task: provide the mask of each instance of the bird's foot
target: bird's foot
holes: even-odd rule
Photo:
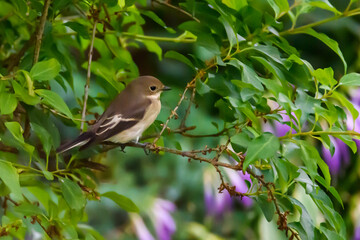
[[[143,144],[146,146],[144,147],[144,151],[146,155],[149,155],[151,152],[152,151],[156,148],[156,145],[154,143],[150,143],[148,142]]]
[[[126,153],[124,149],[126,148],[126,145],[124,144],[120,144],[119,147],[120,147],[120,151],[123,151],[121,152]]]

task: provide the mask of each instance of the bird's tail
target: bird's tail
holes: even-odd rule
[[[62,153],[72,149],[73,148],[77,147],[82,146],[88,143],[92,140],[94,133],[90,132],[85,132],[80,135],[74,140],[70,142],[62,144],[61,146],[56,149],[57,154],[58,153]]]

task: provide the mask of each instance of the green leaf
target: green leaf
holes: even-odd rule
[[[66,22],[64,25],[70,28],[74,31],[78,33],[79,35],[80,36],[85,39],[90,39],[89,30],[89,28],[80,23],[76,22]]]
[[[358,73],[350,73],[345,75],[340,79],[339,84],[339,85],[350,86],[360,86],[360,74]]]
[[[245,171],[249,165],[256,161],[260,159],[264,159],[269,158],[274,156],[279,149],[280,147],[280,143],[277,137],[270,133],[266,132],[261,135],[253,140],[249,145],[247,152],[246,157],[243,164],[243,170]]]
[[[242,132],[240,133],[235,135],[231,137],[231,142],[232,144],[236,144],[240,146],[247,147],[248,147],[249,143],[250,143],[250,139],[248,135],[246,133]]]
[[[261,83],[261,79],[253,69],[240,61],[236,59],[231,59],[228,64],[233,66],[239,69],[242,69],[242,81],[246,83],[250,84],[260,91],[263,91],[264,89]]]
[[[326,181],[327,187],[329,187],[331,182],[331,178],[328,166],[323,160],[320,156],[316,148],[309,143],[305,141],[299,141],[300,151],[302,160],[304,163],[309,173],[309,174],[313,181],[318,175],[317,170],[317,166],[318,164],[323,174]]]
[[[337,84],[337,82],[334,78],[334,72],[332,68],[330,66],[329,68],[321,69],[319,68],[312,72],[313,75],[321,84],[332,87]]]
[[[10,190],[13,195],[12,198],[16,201],[22,201],[23,199],[19,181],[19,176],[15,167],[13,167],[11,163],[3,160],[0,160],[0,178],[4,183]]]
[[[267,221],[270,222],[274,219],[273,218],[275,211],[275,207],[273,202],[272,201],[268,201],[268,197],[265,195],[260,195],[256,198],[255,198],[261,209]]]
[[[12,85],[15,92],[16,98],[17,96],[20,100],[29,105],[35,105],[39,103],[40,102],[40,98],[37,96],[31,96],[25,88],[21,86],[18,82],[14,81],[12,81]]]
[[[319,183],[325,187],[335,198],[341,205],[344,208],[342,200],[339,194],[336,189],[332,186],[329,186],[327,182],[320,176],[317,176],[316,179]]]
[[[165,29],[170,33],[175,33],[177,32],[173,29],[167,26],[163,20],[156,15],[153,11],[149,11],[141,10],[140,13],[148,17],[161,26]]]
[[[210,92],[211,88],[206,84],[199,79],[197,79],[196,82],[196,92],[201,95],[203,95],[209,92]]]
[[[15,207],[15,211],[20,213],[24,215],[25,216],[31,216],[42,215],[43,213],[41,209],[37,206],[33,204],[26,202],[24,202],[20,205]]]
[[[115,69],[112,68],[113,63],[109,61],[110,62],[106,61],[103,62],[99,60],[100,61],[93,61],[91,65],[91,72],[96,75],[101,77],[107,81],[116,91],[120,92],[125,87],[121,83],[116,81],[115,78],[116,72],[115,74]],[[82,65],[86,70],[87,67],[87,63],[86,63]]]
[[[22,143],[24,143],[24,139],[22,133],[23,132],[22,128],[18,122],[6,122],[5,125],[9,130],[16,140]]]
[[[35,64],[32,68],[30,72],[30,75],[33,80],[40,81],[47,81],[55,78],[59,73],[61,65],[59,63],[56,59],[53,58],[48,60],[39,62]]]
[[[182,62],[188,65],[191,69],[195,69],[195,68],[191,61],[183,55],[175,51],[171,50],[169,51],[167,51],[164,56],[165,58],[169,58],[177,60]]]
[[[17,106],[17,101],[16,97],[12,94],[8,92],[1,92],[0,95],[0,114],[4,115],[13,113]]]
[[[344,240],[344,238],[342,238],[339,234],[334,231],[327,229],[325,226],[321,225],[320,228],[321,232],[325,235],[327,239],[336,240]]]
[[[30,125],[40,140],[43,146],[43,147],[48,159],[50,151],[53,144],[51,135],[50,135],[46,129],[39,125],[35,123],[31,122]]]
[[[311,6],[320,8],[326,10],[330,11],[336,14],[341,14],[341,12],[339,11],[332,5],[331,4],[328,0],[323,0],[319,1],[311,1],[307,3]]]
[[[78,184],[68,179],[65,178],[60,180],[61,184],[61,191],[63,195],[65,200],[70,208],[76,210],[80,210],[85,207],[86,201],[85,197],[81,189]]]
[[[346,239],[346,227],[343,219],[339,213],[333,209],[333,206],[330,206],[323,201],[322,199],[314,197],[313,193],[312,192],[311,196],[320,210],[324,215],[325,219],[326,219],[330,226],[332,226],[335,231],[344,239]],[[317,191],[321,192],[321,189]]]
[[[124,196],[112,191],[101,194],[102,197],[105,197],[110,199],[116,203],[117,205],[123,209],[128,212],[139,212],[139,211],[138,207],[134,204],[132,200]]]
[[[219,19],[222,23],[225,29],[229,42],[231,47],[238,42],[237,34],[235,30],[233,29],[232,24],[227,21],[225,17],[220,17]]]
[[[277,18],[281,15],[288,11],[289,9],[289,5],[287,0],[267,0],[267,1],[273,9],[275,13],[275,17]]]
[[[68,107],[61,97],[55,92],[49,90],[43,89],[38,89],[34,91],[38,94],[41,98],[42,97],[41,101],[45,104],[50,106],[51,107],[55,108],[55,109],[64,114],[70,118],[73,118],[72,114],[69,109]]]
[[[151,52],[155,53],[158,57],[161,62],[162,58],[162,48],[160,48],[160,47],[156,41],[150,40],[141,40],[142,44],[143,42],[149,52]]]
[[[306,29],[299,31],[296,32],[298,33],[302,33],[310,35],[318,39],[328,46],[331,49],[339,56],[343,63],[344,67],[344,71],[346,74],[347,70],[347,64],[343,55],[339,47],[338,43],[334,40],[330,38],[325,34],[316,32],[316,31],[311,28],[306,28]]]
[[[348,109],[353,117],[354,121],[358,118],[359,114],[359,113],[351,102],[342,94],[338,92],[334,91],[331,96],[333,98],[337,99],[342,105]]]
[[[223,3],[229,7],[236,10],[237,11],[238,11],[242,8],[248,5],[247,1],[245,0],[222,0],[222,4]]]
[[[36,149],[32,145],[25,143],[22,133],[23,135],[23,130],[21,126],[18,122],[5,122],[5,125],[15,139],[15,140],[19,142],[25,151],[29,153],[30,157],[32,156],[34,150]]]
[[[219,46],[212,35],[207,33],[203,33],[203,32],[197,34],[197,44],[198,44],[203,47],[207,50],[212,54],[218,55],[221,54],[220,48]]]
[[[294,198],[290,197],[289,196],[290,201],[296,206],[299,211],[301,215],[300,219],[300,223],[308,237],[307,239],[311,239],[310,240],[314,239],[314,224],[310,216],[305,207],[301,202]]]
[[[54,180],[54,175],[50,172],[46,170],[41,171],[43,172],[45,178],[50,181]]]
[[[248,117],[251,121],[255,129],[256,128],[258,131],[261,127],[260,126],[260,122],[256,115],[255,114],[252,108],[251,108],[249,103],[246,104],[246,105],[239,107],[239,110]]]

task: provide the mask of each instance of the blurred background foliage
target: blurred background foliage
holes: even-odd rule
[[[188,0],[184,1],[146,0],[103,0],[95,1],[73,0],[0,0],[0,153],[1,239],[294,239],[360,239],[360,225],[359,156],[357,152],[360,124],[358,118],[360,77],[353,72],[359,72],[360,1],[312,0]],[[157,121],[143,135],[155,137],[160,131],[186,88],[185,98],[168,126],[156,143],[161,149],[152,148],[150,155],[140,148],[125,147],[125,153],[118,148],[109,150],[107,146],[97,146],[85,151],[62,155],[54,154],[61,142],[77,137],[80,131],[84,98],[84,86],[88,79],[90,84],[85,120],[94,120],[125,85],[139,75],[154,75],[173,90],[162,95],[162,110]],[[220,168],[214,163],[198,162],[183,157],[184,153],[195,149],[206,149],[203,157],[228,164],[236,169]],[[176,150],[177,154],[168,153],[164,146]],[[205,146],[218,149],[208,154]],[[229,184],[224,186],[220,176]],[[240,171],[244,165],[245,174]]]

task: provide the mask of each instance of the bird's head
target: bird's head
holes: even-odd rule
[[[131,85],[131,86],[136,93],[141,94],[141,93],[146,97],[150,99],[158,99],[160,98],[160,94],[164,91],[170,90],[171,88],[166,86],[158,79],[154,77],[150,76],[142,76],[132,81],[129,86]]]

